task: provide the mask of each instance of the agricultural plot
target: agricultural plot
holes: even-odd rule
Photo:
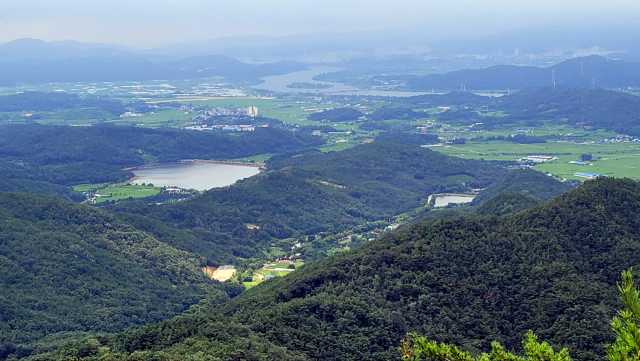
[[[513,160],[532,155],[545,155],[558,157],[557,161],[536,165],[534,169],[556,175],[566,179],[574,179],[585,180],[572,175],[577,172],[585,171],[617,177],[626,177],[634,179],[640,179],[640,143],[602,143],[584,144],[564,143],[551,141],[546,143],[536,144],[518,144],[505,141],[492,141],[487,143],[480,143],[468,142],[468,144],[453,145],[445,147],[435,147],[430,149],[446,154],[468,159],[501,160],[506,161]],[[593,166],[581,166],[568,163],[572,161],[579,161],[582,154],[589,154],[593,155],[593,161],[588,162]]]
[[[110,184],[106,183],[96,183],[94,184],[82,184],[73,186],[74,191],[83,192],[89,192],[89,191],[101,189],[106,187]]]
[[[140,198],[149,197],[158,194],[161,190],[161,188],[150,186],[126,185],[116,185],[97,190],[95,194],[100,196],[96,196],[96,203],[102,203],[108,201],[117,201],[130,198]]]
[[[172,110],[168,111],[162,111],[152,114],[136,117],[112,120],[113,123],[134,125],[151,127],[172,126],[183,125],[192,119],[197,115],[195,112],[176,110]]]
[[[290,263],[275,262],[266,266],[262,269],[255,272],[251,282],[243,282],[244,286],[248,288],[253,287],[270,278],[277,277],[282,277],[287,275],[294,271],[294,269],[288,269]],[[297,262],[293,264],[296,269],[303,265],[303,262]]]

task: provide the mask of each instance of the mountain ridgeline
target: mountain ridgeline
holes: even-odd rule
[[[16,61],[4,61],[0,69],[0,86],[14,86],[19,83],[34,84],[42,84],[54,82],[102,82],[125,81],[145,81],[163,79],[199,79],[216,76],[221,77],[234,81],[247,81],[258,82],[259,78],[274,75],[278,75],[308,69],[305,64],[292,61],[282,61],[274,63],[254,65],[241,62],[232,58],[221,56],[203,56],[191,57],[175,61],[153,62],[140,57],[123,55],[119,56],[110,56],[98,55],[87,57],[72,57],[61,59],[29,58]]]
[[[556,87],[546,86],[546,87],[526,89],[509,96],[500,98],[490,105],[490,109],[505,111],[509,116],[493,120],[499,123],[515,123],[523,121],[550,119],[559,124],[586,126],[597,129],[602,128],[624,134],[640,135],[640,97],[630,94],[595,88],[571,88],[562,86]]]
[[[286,277],[269,280],[220,306],[213,313],[183,316],[111,336],[90,337],[70,344],[53,354],[42,356],[39,360],[63,360],[69,355],[88,361],[101,359],[138,360],[171,359],[180,360],[213,357],[223,360],[247,359],[322,360],[399,360],[398,343],[409,332],[417,332],[435,341],[455,344],[473,354],[489,350],[491,341],[498,341],[510,350],[517,350],[528,329],[557,348],[568,347],[573,360],[604,360],[604,344],[614,341],[609,322],[621,305],[615,285],[621,270],[640,265],[640,245],[636,230],[640,227],[640,183],[625,179],[596,179],[533,209],[500,217],[461,217],[420,223],[361,246],[355,250],[310,263]],[[254,345],[245,349],[236,349],[236,345]]]
[[[471,125],[480,122],[485,130],[497,126],[533,126],[547,120],[554,124],[591,129],[603,129],[623,134],[640,135],[640,97],[629,93],[590,87],[577,87],[544,85],[525,89],[511,94],[495,98],[479,96],[468,92],[453,92],[442,95],[425,95],[407,98],[400,101],[403,105],[426,107],[445,104],[453,108],[432,115],[439,121],[448,124]],[[544,140],[521,136],[511,140],[516,141],[529,140],[539,142]],[[502,112],[503,116],[490,115],[486,112]],[[366,122],[360,127],[368,127]]]
[[[434,89],[439,90],[460,90],[461,86],[468,90],[503,90],[510,89],[514,90],[551,85],[554,79],[557,85],[572,87],[590,87],[595,86],[603,88],[623,88],[640,86],[640,63],[634,63],[622,61],[610,61],[602,57],[594,55],[587,57],[571,59],[547,68],[542,68],[529,66],[499,65],[483,69],[471,70],[461,70],[443,74],[432,74],[407,80],[407,88],[414,90],[430,91]]]

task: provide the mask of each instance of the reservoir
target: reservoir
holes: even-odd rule
[[[239,180],[253,176],[260,172],[258,165],[247,165],[225,164],[189,161],[189,162],[155,164],[139,167],[132,170],[136,177],[134,184],[150,183],[158,187],[176,187],[188,189],[195,189],[200,191],[232,185]]]
[[[313,80],[313,77],[325,73],[336,72],[344,69],[332,67],[320,66],[322,67],[312,67],[308,70],[294,72],[282,75],[271,76],[262,78],[264,83],[257,85],[251,87],[257,89],[283,93],[302,93],[317,94],[340,95],[382,96],[391,97],[406,97],[429,94],[445,94],[443,93],[421,92],[409,91],[387,90],[367,90],[335,82],[321,81]],[[317,89],[291,88],[286,86],[294,83],[308,83],[322,85],[332,87]],[[496,97],[500,97],[505,94],[495,94],[483,92],[474,94],[483,96]]]
[[[472,201],[476,197],[472,195],[454,194],[439,194],[435,196],[435,207],[444,207],[450,204],[455,204],[468,203]]]

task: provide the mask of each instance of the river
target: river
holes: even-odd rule
[[[181,162],[179,163],[165,163],[148,165],[136,168],[132,170],[136,177],[134,184],[150,183],[158,187],[176,187],[188,189],[195,189],[200,191],[232,185],[238,180],[254,176],[260,172],[257,166],[226,164],[215,164],[204,162]]]
[[[284,93],[308,93],[312,94],[319,93],[335,95],[353,95],[376,96],[406,97],[427,94],[432,94],[427,92],[382,91],[378,90],[365,90],[339,83],[313,80],[314,76],[325,73],[338,71],[343,69],[331,67],[313,67],[309,70],[293,72],[288,74],[265,77],[262,84],[253,86],[253,88],[258,89]],[[308,89],[288,88],[287,85],[298,82],[327,85],[332,85],[332,88],[320,89]]]

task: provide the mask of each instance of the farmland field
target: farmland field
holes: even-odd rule
[[[159,193],[161,189],[156,187],[150,186],[124,185],[116,185],[101,189],[96,192],[102,195],[111,195],[111,197],[99,198],[96,199],[96,203],[100,203],[108,201],[116,201],[124,199],[133,198],[140,198],[149,197],[155,195]]]
[[[468,144],[454,145],[443,147],[435,147],[431,149],[442,153],[468,159],[501,160],[514,160],[530,155],[546,155],[558,157],[557,161],[536,165],[534,169],[560,176],[566,179],[583,179],[572,175],[576,172],[585,171],[618,177],[628,177],[634,179],[640,179],[640,143],[604,143],[582,144],[564,143],[551,141],[546,143],[536,144],[518,144],[506,141],[492,141],[487,143],[481,143],[469,142]],[[594,166],[580,166],[567,163],[571,161],[579,161],[582,154],[591,154],[594,160],[589,162]]]

